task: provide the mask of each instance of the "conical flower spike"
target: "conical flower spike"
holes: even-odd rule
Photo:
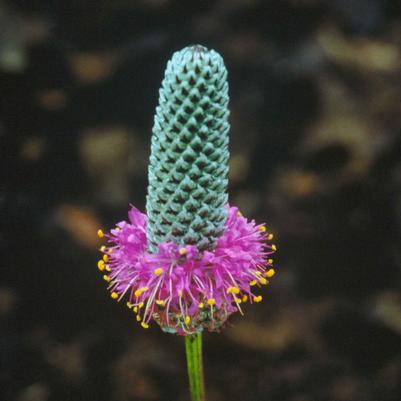
[[[212,249],[225,228],[226,215],[228,172],[228,138],[229,124],[227,71],[220,55],[201,46],[192,46],[175,53],[168,63],[159,96],[159,105],[156,110],[153,132],[149,171],[149,183],[147,201],[148,224],[147,229],[149,250],[156,251],[159,243],[170,241],[183,245],[196,245],[199,250]]]
[[[192,46],[175,53],[168,63],[162,86],[154,123],[149,170],[149,182],[146,215],[132,207],[129,213],[129,222],[121,221],[108,235],[99,230],[99,237],[106,237],[108,244],[102,247],[103,258],[98,264],[113,298],[118,301],[125,299],[143,328],[147,328],[154,319],[164,331],[186,335],[199,332],[205,328],[211,331],[219,330],[232,312],[241,311],[241,304],[246,302],[255,303],[262,301],[262,296],[256,293],[275,273],[269,256],[276,251],[276,246],[265,243],[274,237],[264,226],[248,220],[234,207],[227,204],[228,144],[228,95],[227,74],[222,58],[215,51],[199,46]]]

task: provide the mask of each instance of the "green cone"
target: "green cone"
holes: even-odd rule
[[[229,124],[227,72],[222,57],[217,53],[202,46],[194,45],[176,52],[168,63],[159,96],[159,104],[156,110],[154,122],[148,178],[147,212],[148,220],[147,233],[149,251],[156,252],[159,243],[169,241],[184,245],[197,245],[200,250],[213,248],[217,239],[224,231],[226,216],[228,173],[228,138]]]

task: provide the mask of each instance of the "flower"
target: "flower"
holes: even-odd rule
[[[100,247],[103,257],[98,263],[98,267],[104,274],[112,298],[119,301],[126,300],[126,305],[136,314],[136,320],[146,329],[153,318],[164,331],[185,335],[200,331],[204,328],[210,331],[218,331],[232,313],[238,311],[242,314],[241,305],[246,302],[255,303],[262,301],[262,296],[257,294],[258,287],[268,284],[268,279],[275,274],[270,256],[276,249],[276,245],[267,245],[266,240],[272,239],[272,235],[267,232],[266,227],[247,220],[236,208],[227,205],[225,209],[227,214],[224,233],[219,237],[213,250],[201,250],[195,245],[182,246],[173,242],[163,242],[158,245],[157,251],[152,253],[147,250],[147,216],[132,206],[128,214],[129,222],[123,221],[108,233],[99,230],[98,235],[107,239],[107,245]]]

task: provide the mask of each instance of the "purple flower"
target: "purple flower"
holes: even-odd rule
[[[271,240],[273,235],[267,233],[264,225],[257,225],[253,220],[249,221],[234,207],[227,206],[227,217],[225,233],[218,239],[214,251],[199,251],[196,246],[188,245],[183,247],[171,242],[159,244],[157,253],[147,252],[146,216],[133,206],[129,212],[129,222],[122,221],[106,235],[99,229],[98,236],[107,238],[108,245],[100,248],[103,253],[103,259],[98,262],[99,269],[105,272],[104,278],[108,283],[112,298],[120,301],[125,298],[127,306],[135,312],[136,318],[147,329],[152,318],[166,331],[186,335],[206,328],[210,331],[217,331],[232,313],[238,311],[242,313],[241,304],[247,302],[260,302],[263,297],[255,292],[262,285],[268,284],[268,279],[275,274],[269,255],[275,252],[277,246],[266,244],[266,240]]]

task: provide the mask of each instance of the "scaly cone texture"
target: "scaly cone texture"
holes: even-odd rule
[[[273,237],[264,226],[248,220],[234,207],[227,205],[228,122],[226,70],[222,59],[217,53],[200,46],[194,46],[175,53],[168,64],[160,95],[160,103],[156,111],[149,170],[149,182],[147,202],[147,216],[132,206],[128,214],[128,221],[122,221],[106,235],[99,229],[98,236],[107,238],[107,244],[99,248],[104,255],[98,264],[114,300],[127,300],[126,304],[134,313],[143,328],[148,328],[151,321],[156,321],[164,331],[184,335],[198,333],[204,329],[218,331],[231,313],[242,312],[242,304],[260,302],[263,296],[256,292],[275,274],[270,256],[277,250],[274,244],[267,244]]]
[[[222,57],[217,53],[198,45],[185,48],[175,53],[168,63],[159,96],[159,105],[156,109],[153,132],[149,170],[149,183],[146,210],[148,218],[147,233],[149,251],[156,252],[159,243],[171,241],[183,245],[195,245],[201,250],[213,248],[225,229],[227,196],[228,170],[228,138],[229,124],[227,72]]]

